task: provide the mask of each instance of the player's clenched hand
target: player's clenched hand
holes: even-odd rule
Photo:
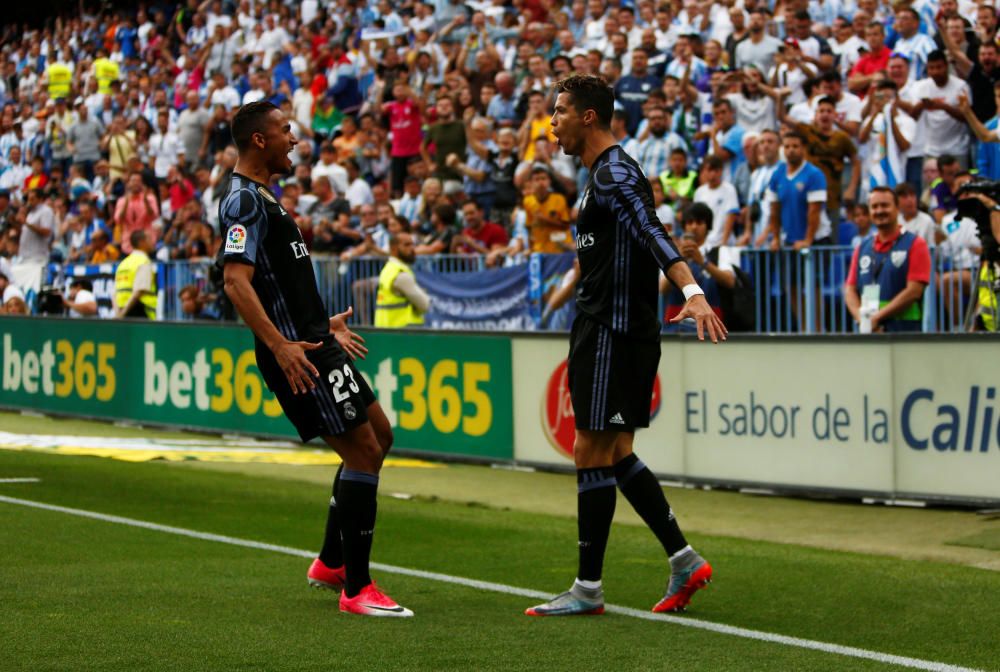
[[[722,321],[709,305],[703,295],[699,294],[691,297],[685,304],[681,312],[669,321],[676,324],[687,318],[692,318],[696,321],[697,333],[699,340],[704,340],[706,332],[713,343],[718,343],[719,339],[726,340],[727,330]]]
[[[319,348],[323,344],[319,343],[284,341],[272,351],[280,367],[286,376],[293,394],[306,393],[316,386],[315,379],[319,377],[319,372],[307,358],[304,352]]]
[[[367,348],[364,344],[364,339],[358,334],[352,331],[347,327],[346,320],[353,315],[353,307],[348,307],[347,310],[330,318],[330,331],[334,336],[341,348],[353,359],[358,358],[365,359],[368,352]]]

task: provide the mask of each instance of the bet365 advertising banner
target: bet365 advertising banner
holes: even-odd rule
[[[175,425],[200,429],[298,437],[257,370],[252,337],[247,329],[234,326],[7,317],[0,320],[0,406]],[[356,363],[375,392],[393,428],[397,447],[431,452],[503,459],[513,458],[510,340],[502,337],[380,332],[366,334],[369,357]]]

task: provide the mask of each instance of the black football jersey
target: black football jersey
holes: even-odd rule
[[[298,227],[292,218],[266,186],[239,174],[233,174],[227,192],[219,202],[220,227],[224,233],[224,241],[219,253],[222,263],[242,263],[255,266],[252,285],[271,321],[285,338],[294,341],[304,340],[317,341],[329,333],[328,316],[319,294],[311,259]]]
[[[614,145],[602,153],[592,166],[578,213],[576,240],[581,276],[577,286],[577,310],[617,333],[643,339],[656,339],[660,331],[660,319],[658,313],[658,270],[664,270],[683,259],[656,215],[651,187],[640,166],[618,146]]]

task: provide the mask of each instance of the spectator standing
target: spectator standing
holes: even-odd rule
[[[922,298],[930,276],[930,255],[924,239],[901,228],[898,221],[898,201],[894,192],[887,187],[875,187],[868,198],[873,223],[877,231],[875,236],[865,239],[854,252],[844,290],[845,304],[862,331],[911,332],[922,330]]]
[[[100,141],[103,135],[103,129],[97,120],[90,118],[90,111],[81,98],[77,98],[75,105],[77,112],[77,119],[69,129],[67,136],[67,146],[71,154],[73,163],[81,166],[87,179],[92,180],[94,176],[94,163],[100,159]]]
[[[548,169],[540,166],[532,169],[531,173],[530,192],[524,198],[523,206],[527,216],[527,226],[530,232],[530,252],[535,253],[560,253],[576,249],[570,233],[570,214],[565,197],[551,190],[551,177]]]
[[[670,152],[667,170],[658,174],[665,200],[676,212],[690,203],[697,187],[698,177],[698,172],[690,168],[688,164],[688,154],[684,149],[676,148]]]
[[[834,124],[836,116],[836,104],[833,99],[823,96],[817,104],[813,125],[807,125],[790,121],[784,116],[783,107],[779,105],[779,117],[793,128],[806,139],[807,150],[811,163],[822,170],[826,179],[828,215],[832,222],[839,222],[841,195],[850,206],[856,201],[860,177],[860,163],[854,143],[848,133],[836,129]],[[845,190],[842,183],[842,172],[849,161],[851,168],[850,178]]]
[[[930,53],[936,50],[937,46],[932,38],[920,31],[920,18],[916,10],[909,6],[903,5],[896,8],[894,28],[898,35],[893,47],[893,55],[900,55],[906,57],[910,63],[909,74],[909,81],[916,81],[924,78],[926,73],[927,58]]]
[[[171,167],[181,164],[185,161],[185,151],[184,146],[177,134],[170,130],[169,123],[169,112],[164,108],[157,113],[157,126],[155,134],[150,138],[149,145],[150,156],[153,160],[154,173],[158,180],[163,181],[167,178],[168,172]]]
[[[188,91],[185,96],[186,107],[178,116],[176,129],[188,169],[193,170],[205,156],[202,151],[207,128],[213,117],[212,113],[202,106],[197,91]]]
[[[919,209],[918,196],[915,188],[907,183],[902,183],[896,187],[894,191],[897,197],[899,214],[898,222],[904,231],[912,233],[920,237],[932,248],[935,244],[935,232],[937,225],[932,217]]]
[[[710,153],[723,160],[723,179],[728,182],[732,182],[737,168],[745,161],[743,146],[744,129],[736,123],[732,103],[727,99],[723,98],[714,102],[712,107],[713,119],[708,134],[710,145]]]
[[[806,142],[804,137],[796,131],[790,131],[784,137],[782,143],[785,160],[779,164],[770,181],[767,196],[770,206],[771,249],[776,250],[784,243],[798,250],[807,248],[815,244],[825,245],[831,243],[831,227],[825,211],[827,188],[825,176],[820,169],[806,160]]]
[[[913,95],[918,101],[914,107],[914,117],[926,116],[926,133],[925,155],[937,158],[948,154],[956,158],[963,169],[967,169],[969,165],[969,134],[967,125],[958,104],[959,96],[970,98],[970,91],[966,82],[959,78],[949,74],[947,59],[942,51],[935,51],[927,56],[927,71],[928,77],[917,82]]]
[[[643,103],[648,97],[650,92],[661,87],[661,80],[648,70],[648,57],[647,52],[641,49],[636,49],[631,52],[632,56],[631,68],[630,72],[617,81],[615,88],[615,94],[616,102],[620,102],[623,106],[626,114],[626,125],[629,135],[636,135],[638,127],[643,115]]]
[[[734,65],[738,68],[753,67],[760,73],[769,73],[774,64],[775,55],[782,44],[780,40],[766,33],[766,28],[770,17],[769,10],[758,4],[750,13],[748,28],[748,37],[742,41],[736,46],[735,53],[736,60]]]
[[[421,115],[422,109],[420,101],[410,87],[402,83],[398,83],[393,86],[393,101],[384,103],[382,107],[383,113],[388,115],[389,124],[392,135],[390,175],[393,195],[402,193],[408,163],[420,154],[421,140]]]
[[[883,25],[872,21],[865,30],[866,40],[868,44],[868,50],[858,61],[850,72],[848,83],[850,91],[860,96],[864,96],[880,72],[886,69],[890,55],[890,51],[885,45],[885,31]]]
[[[466,146],[465,126],[462,121],[456,118],[454,102],[449,96],[443,96],[438,99],[436,107],[438,121],[429,127],[421,145],[421,155],[430,173],[444,181],[452,180],[459,181],[462,177],[457,170],[446,165],[446,159],[451,154],[465,156]]]
[[[43,264],[49,261],[54,232],[56,228],[56,219],[53,210],[45,200],[40,190],[34,189],[28,191],[26,205],[23,209],[23,226],[21,230],[18,258],[21,263]]]
[[[138,173],[132,172],[127,179],[125,195],[117,201],[114,216],[114,223],[115,239],[121,242],[123,251],[129,255],[132,251],[131,242],[133,232],[142,231],[148,233],[154,245],[157,235],[154,225],[159,216],[159,210],[156,197],[148,187],[142,182],[142,176]]]
[[[656,178],[668,170],[669,158],[672,152],[678,149],[687,150],[686,143],[678,134],[668,130],[670,125],[666,108],[656,106],[649,109],[645,116],[648,123],[646,130],[647,136],[638,142],[638,150],[635,157],[647,177]]]
[[[731,182],[723,181],[724,164],[721,158],[713,154],[705,158],[702,169],[702,183],[694,193],[693,202],[706,205],[713,214],[713,222],[707,233],[708,238],[707,243],[712,248],[730,244],[730,239],[733,235],[740,207],[736,189]]]
[[[895,83],[889,80],[880,83],[872,95],[869,115],[862,126],[859,136],[860,143],[871,142],[869,161],[870,186],[894,186],[906,178],[906,165],[917,125],[911,117],[900,109]]]
[[[771,179],[779,163],[780,138],[775,130],[765,130],[759,135],[756,147],[758,158],[758,165],[751,174],[747,201],[745,211],[745,231],[750,233],[754,246],[761,247],[766,246],[770,228],[771,207],[767,194]]]

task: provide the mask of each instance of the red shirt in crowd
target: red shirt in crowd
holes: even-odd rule
[[[921,236],[916,236],[909,250],[907,274],[907,282],[917,282],[928,284],[930,276],[930,256],[926,241]],[[888,239],[883,240],[880,236],[876,235],[873,246],[876,253],[884,254],[892,250],[897,240],[904,231],[898,226],[896,230]],[[846,284],[852,286],[857,286],[857,274],[856,269],[861,245],[854,249]]]
[[[392,139],[391,156],[396,157],[413,156],[419,154],[422,137],[421,132],[421,118],[418,105],[410,99],[403,101],[393,101],[383,105],[383,112],[389,115]]]
[[[489,250],[497,245],[506,246],[509,240],[506,230],[501,225],[486,221],[482,225],[477,232],[468,227],[463,230],[463,235],[476,241],[485,246]],[[463,245],[458,247],[460,252],[469,253],[475,252],[467,246]]]

